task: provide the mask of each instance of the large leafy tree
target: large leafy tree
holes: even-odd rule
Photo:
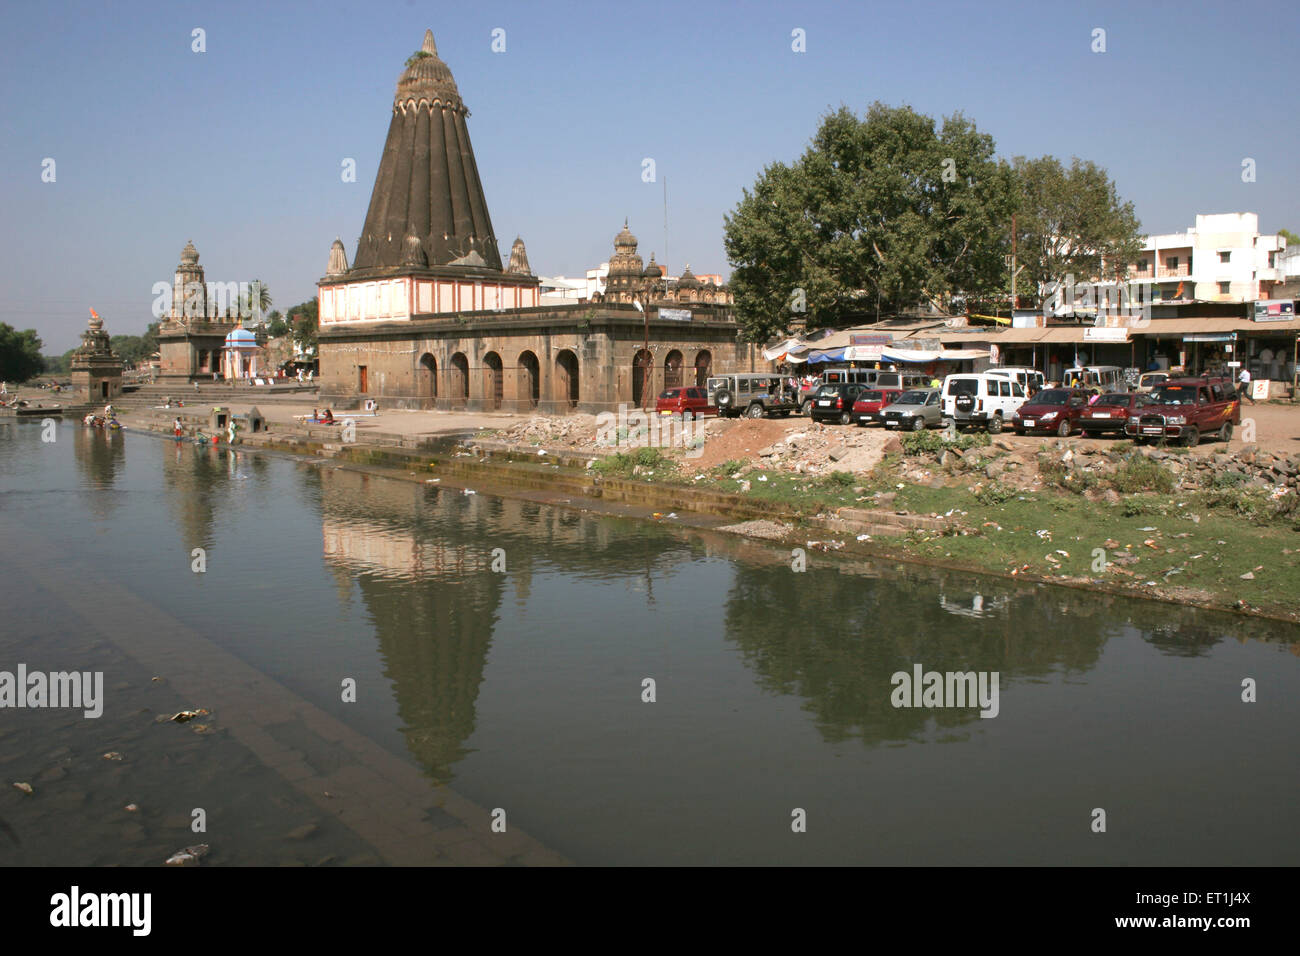
[[[4,323],[0,323],[0,379],[11,382],[24,382],[40,374],[44,369],[44,360],[40,353],[42,343],[34,329],[19,331]]]
[[[1012,165],[1015,176],[1017,211],[1016,223],[1018,263],[1024,267],[1018,282],[1018,291],[1034,299],[1041,288],[1047,294],[1073,274],[1076,282],[1085,282],[1092,278],[1113,279],[1123,275],[1129,265],[1138,258],[1142,248],[1141,228],[1131,202],[1123,201],[1106,171],[1092,162],[1074,158],[1068,169],[1055,157],[1047,156],[1036,159],[1014,158]]]
[[[750,339],[763,340],[804,318],[809,327],[845,325],[870,313],[876,316],[926,302],[946,310],[957,293],[979,296],[997,289],[1003,273],[1014,193],[1010,167],[994,158],[995,142],[960,114],[947,118],[937,131],[934,120],[907,107],[893,108],[876,102],[862,119],[845,107],[825,117],[805,154],[793,164],[776,163],[767,167],[725,221],[725,239],[739,319]]]
[[[276,310],[268,314],[267,329],[267,335],[272,338],[278,338],[285,335],[289,330],[289,326],[280,312]]]
[[[317,345],[318,321],[318,303],[316,299],[312,299],[291,308],[287,310],[287,317],[292,327],[292,332],[295,343],[305,350],[314,350]]]
[[[1294,245],[1300,245],[1300,236],[1293,233],[1287,229],[1283,228],[1278,230],[1277,234],[1285,240],[1287,246]]]

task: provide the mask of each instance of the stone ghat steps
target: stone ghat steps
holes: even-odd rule
[[[146,408],[164,404],[166,397],[185,402],[187,407],[192,403],[210,407],[215,404],[272,404],[279,403],[306,404],[316,401],[317,388],[305,386],[247,386],[201,385],[197,392],[191,384],[180,383],[172,385],[146,385],[118,397],[112,404],[125,408]]]

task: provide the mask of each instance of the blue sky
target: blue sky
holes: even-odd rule
[[[50,354],[73,347],[93,306],[113,333],[140,333],[151,319],[152,285],[171,280],[183,244],[193,238],[210,281],[265,280],[280,308],[311,298],[336,234],[353,258],[388,125],[395,81],[429,27],[471,111],[469,129],[502,253],[521,234],[536,273],[576,275],[608,258],[625,215],[642,243],[675,273],[688,261],[696,273],[727,272],[721,221],[766,164],[798,157],[825,112],[844,104],[860,113],[876,99],[941,117],[961,110],[995,138],[1000,155],[1077,155],[1105,166],[1150,233],[1181,230],[1200,212],[1255,211],[1265,232],[1300,228],[1300,132],[1295,121],[1297,6],[1293,3],[794,3],[409,3],[58,3],[7,5],[0,19],[0,321],[39,331]],[[1256,159],[1256,182],[1241,182],[1242,158]],[[644,157],[655,158],[658,182],[641,181]],[[206,53],[191,52],[192,29],[206,30]],[[356,159],[357,183],[342,182],[341,162]],[[793,29],[805,30],[807,53],[791,52]],[[56,182],[41,182],[42,160],[55,159]],[[1106,53],[1091,52],[1095,28],[1106,30]],[[505,29],[506,52],[491,51],[493,29]],[[668,231],[665,257],[664,176],[668,186]]]

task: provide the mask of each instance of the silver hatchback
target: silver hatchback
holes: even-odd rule
[[[936,389],[912,389],[902,393],[896,401],[883,409],[880,418],[885,428],[897,428],[901,430],[920,431],[931,426],[938,426],[942,419],[940,399],[940,391]]]

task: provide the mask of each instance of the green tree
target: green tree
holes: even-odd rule
[[[277,338],[285,335],[289,330],[289,325],[285,320],[282,314],[277,310],[271,312],[268,317],[267,330],[267,334],[272,338]]]
[[[12,382],[24,382],[40,374],[45,369],[44,360],[40,352],[42,343],[34,329],[19,331],[4,323],[0,323],[0,379]]]
[[[1112,278],[1124,275],[1128,265],[1137,260],[1142,248],[1141,228],[1131,202],[1123,201],[1106,171],[1094,163],[1074,158],[1068,170],[1056,157],[1046,156],[1037,159],[1015,158],[1012,164],[1016,186],[1018,263],[1025,268],[1018,278],[1018,291],[1034,299],[1072,274],[1079,283],[1093,278]],[[1107,276],[1102,275],[1104,259]]]
[[[288,320],[292,325],[294,342],[304,350],[314,351],[317,346],[318,322],[318,303],[315,298],[289,309],[287,313]]]
[[[141,342],[142,360],[148,362],[159,349],[158,336],[160,322],[156,321],[148,325],[145,332],[141,337]]]
[[[71,358],[77,349],[73,348],[58,356],[42,355],[42,361],[45,372],[53,374],[66,374],[70,369]]]
[[[110,337],[110,346],[115,354],[129,367],[138,365],[142,361],[147,360],[148,356],[144,351],[143,338],[138,336],[119,334]]]
[[[1010,169],[994,157],[995,142],[960,114],[946,118],[937,132],[934,120],[907,107],[895,108],[876,102],[861,119],[845,107],[824,117],[808,149],[795,164],[770,164],[724,222],[726,247],[733,270],[731,284],[741,325],[751,340],[763,340],[805,318],[809,327],[846,325],[870,312],[876,316],[926,302],[947,311],[956,293],[980,296],[997,289],[1010,236],[1006,227],[1014,199]]]
[[[242,292],[241,314],[251,315],[253,324],[261,324],[264,315],[272,304],[272,298],[268,287],[259,279],[249,283],[246,290]]]
[[[1296,245],[1300,245],[1300,235],[1297,235],[1287,229],[1279,229],[1277,234],[1285,240],[1287,246]]]

